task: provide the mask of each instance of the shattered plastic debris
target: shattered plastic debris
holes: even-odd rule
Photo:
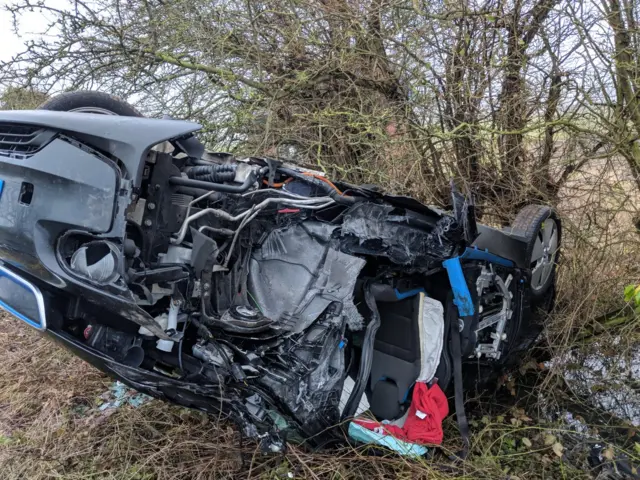
[[[349,398],[355,385],[354,380],[349,376],[347,376],[344,381],[340,399],[339,404],[339,411],[341,415],[345,408]],[[367,395],[362,395],[360,402],[356,410],[355,416],[360,415],[366,411],[370,409],[370,405],[366,396]]]
[[[104,411],[108,409],[116,409],[125,404],[127,404],[135,408],[137,408],[152,400],[152,397],[145,394],[140,393],[135,390],[128,387],[124,384],[118,381],[111,383],[108,391],[102,394],[100,398],[106,401],[99,408],[100,411]]]

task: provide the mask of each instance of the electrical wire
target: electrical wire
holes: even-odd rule
[[[298,199],[302,200],[309,199],[309,197],[294,193],[283,190],[269,188],[265,189],[254,190],[250,191],[241,195],[243,198],[263,193],[275,193],[282,196],[287,196],[293,199]]]
[[[224,264],[224,268],[227,268],[240,232],[250,221],[257,217],[257,215],[267,206],[261,207],[261,205],[269,200],[281,200],[279,199],[269,199],[253,207],[247,212],[255,211],[244,218],[236,231]],[[316,210],[324,208],[331,205],[336,202],[327,197],[317,197],[320,199],[328,200],[327,202],[320,205],[310,205],[304,201],[297,202],[281,199],[283,203],[289,205],[311,210]]]
[[[264,315],[264,313],[261,308],[257,301],[251,293],[251,292],[247,290],[247,292],[250,298],[252,299],[260,313]]]
[[[263,179],[263,185],[269,186],[276,189],[281,188],[286,184],[293,180],[291,177],[283,182],[275,182],[272,184],[270,186],[268,180]]]
[[[321,181],[329,185],[341,195],[343,194],[330,180],[323,176],[307,172],[302,172],[303,175],[309,176]]]

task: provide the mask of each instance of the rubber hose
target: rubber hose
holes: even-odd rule
[[[211,192],[211,189],[205,189],[190,187],[186,187],[182,186],[176,188],[176,193],[179,193],[195,197],[199,197]],[[216,201],[220,199],[220,195],[212,195],[207,199],[210,201]]]
[[[187,172],[188,178],[215,183],[221,183],[235,180],[237,165],[231,164],[225,164],[223,165],[201,165],[190,168]]]

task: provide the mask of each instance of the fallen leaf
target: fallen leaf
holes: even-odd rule
[[[522,416],[518,418],[524,422],[532,422],[533,420],[529,417],[525,415]]]
[[[530,360],[522,365],[519,369],[520,374],[524,375],[527,371],[531,370],[534,370],[534,372],[537,368],[537,364],[534,360]]]
[[[552,448],[553,452],[559,457],[562,457],[564,448],[562,444],[558,442],[557,442],[553,444]]]
[[[556,443],[556,438],[555,436],[551,434],[547,434],[544,438],[544,445],[546,446],[550,446]]]
[[[608,460],[613,460],[614,456],[614,452],[613,448],[609,447],[603,450],[602,451],[602,457]]]
[[[529,439],[525,437],[526,438],[522,438],[522,444],[529,448],[532,446],[532,442]]]

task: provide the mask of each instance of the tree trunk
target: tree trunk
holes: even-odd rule
[[[638,143],[640,138],[640,107],[633,81],[633,67],[636,63],[633,57],[634,52],[631,43],[631,37],[628,29],[618,0],[603,0],[604,6],[607,12],[607,19],[614,33],[615,61],[618,104],[622,122],[626,124],[628,119],[634,127],[631,138],[621,140],[625,142],[632,142],[628,149],[623,147],[628,152],[625,156],[636,183],[640,190],[640,147]]]

